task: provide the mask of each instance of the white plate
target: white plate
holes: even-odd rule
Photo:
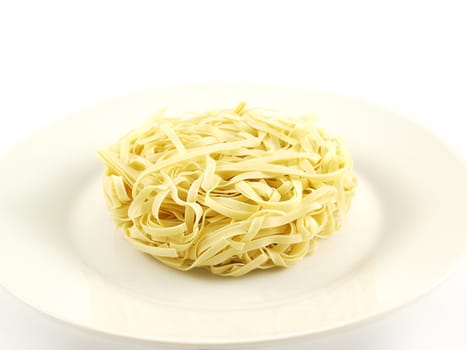
[[[467,204],[466,169],[447,148],[429,132],[389,111],[345,97],[300,89],[276,87],[210,85],[162,89],[117,99],[86,110],[42,130],[19,145],[1,162],[0,187],[0,283],[8,290],[29,305],[56,318],[84,328],[109,334],[181,346],[215,346],[274,341],[330,331],[375,317],[405,304],[426,292],[440,281],[465,252],[467,237],[464,221]],[[316,253],[288,269],[256,272],[238,279],[217,277],[203,271],[181,272],[171,269],[136,251],[115,231],[106,209],[100,184],[103,168],[96,156],[96,149],[113,142],[129,129],[137,126],[159,107],[168,106],[174,111],[197,110],[233,106],[242,99],[254,106],[270,107],[293,113],[319,113],[324,126],[342,136],[351,149],[360,181],[358,191],[344,228],[328,239],[320,241]]]

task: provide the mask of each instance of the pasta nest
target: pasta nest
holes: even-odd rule
[[[199,266],[221,276],[240,276],[256,269],[267,269],[277,266],[288,267],[313,251],[319,238],[326,237],[338,229],[349,208],[356,186],[356,178],[352,171],[352,160],[342,142],[317,126],[315,116],[291,117],[260,109],[246,109],[242,103],[234,109],[214,110],[199,114],[188,114],[172,117],[159,112],[140,128],[130,132],[113,145],[98,152],[105,164],[104,189],[106,200],[116,223],[135,248],[174,268],[187,271]]]

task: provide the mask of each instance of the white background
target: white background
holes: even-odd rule
[[[467,115],[467,21],[463,1],[237,1],[62,1],[0,2],[0,154],[41,126],[110,97],[160,86],[212,82],[240,82],[282,84],[308,87],[356,96],[403,113],[432,129],[467,162],[467,144],[465,122]],[[463,263],[443,285],[416,303],[386,318],[366,326],[306,342],[299,348],[330,349],[438,349],[443,346],[452,349],[467,349],[467,262]],[[153,349],[142,344],[133,345],[76,330],[40,315],[22,304],[0,289],[0,344],[3,349]]]

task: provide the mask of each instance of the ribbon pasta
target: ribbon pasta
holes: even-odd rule
[[[199,266],[221,276],[241,276],[255,269],[267,269],[276,266],[288,267],[313,251],[317,240],[337,230],[349,208],[356,186],[356,179],[352,171],[352,160],[340,140],[330,136],[317,126],[313,116],[288,117],[260,109],[247,109],[243,102],[234,109],[210,111],[202,114],[169,117],[158,113],[139,129],[130,132],[113,145],[97,153],[105,164],[104,189],[106,200],[118,227],[122,228],[127,239],[139,250],[174,268],[186,271]]]

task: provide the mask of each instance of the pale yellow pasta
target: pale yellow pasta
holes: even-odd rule
[[[356,188],[356,179],[352,171],[352,160],[340,140],[330,136],[316,125],[316,119],[310,116],[291,117],[259,109],[247,109],[243,102],[234,109],[215,110],[204,113],[171,117],[158,113],[139,129],[130,132],[113,145],[98,152],[106,166],[104,185],[106,199],[118,227],[122,228],[127,239],[139,250],[174,268],[188,270],[197,267],[205,268],[216,274],[226,276],[241,276],[255,269],[266,269],[276,266],[290,266],[312,252],[318,239],[327,236],[338,229],[348,209]]]

